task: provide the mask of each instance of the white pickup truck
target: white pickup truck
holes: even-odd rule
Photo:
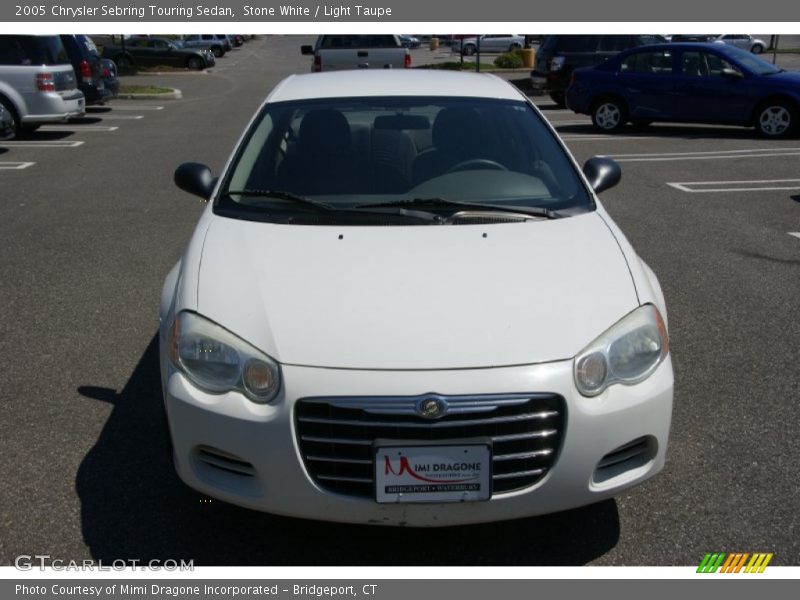
[[[313,56],[311,72],[360,69],[366,69],[411,68],[411,56],[409,50],[402,46],[400,39],[395,35],[325,35],[319,36],[314,46],[306,45],[301,47],[302,54]]]

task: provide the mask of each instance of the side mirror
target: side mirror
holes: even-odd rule
[[[733,80],[739,80],[743,79],[743,74],[735,69],[729,68],[724,68],[721,72],[722,76],[728,79]]]
[[[199,163],[189,162],[181,165],[177,168],[174,174],[174,183],[181,189],[189,193],[200,197],[207,201],[209,200],[216,184],[217,178],[213,177],[209,168],[205,165]]]
[[[598,156],[590,159],[583,165],[583,173],[587,178],[594,192],[598,194],[618,184],[621,179],[622,173],[621,169],[618,163],[609,157]]]
[[[313,47],[310,45],[302,45],[301,48],[301,54],[304,55],[313,55],[314,53]]]

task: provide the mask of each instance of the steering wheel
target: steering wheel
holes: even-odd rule
[[[445,173],[447,174],[464,170],[475,170],[481,168],[487,168],[497,170],[508,171],[507,167],[496,161],[488,159],[476,158],[478,159],[470,159],[458,163],[449,168]]]

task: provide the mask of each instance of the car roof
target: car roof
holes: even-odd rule
[[[516,100],[522,100],[522,95],[514,86],[491,74],[465,73],[434,69],[415,70],[405,69],[365,69],[293,75],[282,81],[269,96],[268,102],[279,102],[320,98],[398,96],[429,96],[474,97]]]

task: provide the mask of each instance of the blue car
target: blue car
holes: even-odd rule
[[[590,115],[595,128],[605,132],[621,131],[629,122],[640,127],[656,121],[752,126],[766,138],[785,138],[797,131],[800,118],[800,72],[788,72],[738,48],[717,44],[691,43],[675,43],[644,46],[623,52],[596,67],[574,70],[566,96],[567,106],[575,112]]]

